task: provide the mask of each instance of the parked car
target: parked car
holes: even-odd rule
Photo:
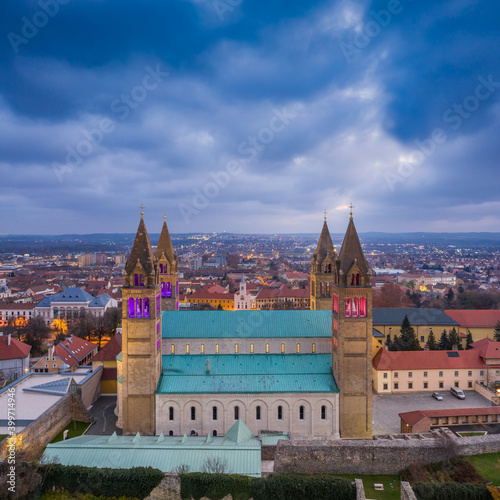
[[[432,395],[433,398],[439,401],[442,401],[443,399],[444,398],[440,395],[441,394],[437,392],[433,392]]]
[[[461,389],[453,387],[451,387],[450,390],[451,394],[453,395],[459,399],[465,399],[465,395],[463,391]]]

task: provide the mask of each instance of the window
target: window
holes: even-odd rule
[[[411,378],[412,378],[412,372],[408,372],[408,377]]]
[[[196,420],[196,409],[193,405],[190,409],[191,415],[191,420]]]
[[[300,420],[304,420],[304,406],[300,406],[299,409],[299,418]]]
[[[190,350],[190,347],[188,343],[186,346],[186,354],[189,354]]]
[[[423,372],[423,377],[428,377],[428,372],[426,371]]]
[[[428,389],[428,382],[424,382],[423,387],[424,389]]]
[[[217,436],[217,430],[213,430],[212,434],[214,437]]]
[[[169,420],[172,421],[174,420],[174,409],[173,407],[169,407]]]
[[[282,420],[283,418],[283,408],[282,406],[278,406],[278,420]]]
[[[383,385],[383,390],[388,390],[388,385],[389,384],[385,383]]]
[[[409,383],[408,384],[408,389],[413,389],[413,383],[411,382]]]
[[[300,353],[300,343],[297,343],[297,353]]]
[[[420,336],[420,342],[423,342],[421,343],[425,342],[425,337],[424,336]]]
[[[360,301],[359,310],[359,316],[362,317],[366,317],[366,297],[361,297]]]
[[[252,353],[253,355],[254,351],[254,344],[251,344],[250,347],[250,353]]]
[[[204,351],[204,344],[201,344],[201,352],[203,355]]]
[[[171,346],[171,354],[175,354],[175,347],[173,343]]]
[[[213,420],[217,420],[217,408],[215,405],[212,409],[212,416]]]
[[[468,388],[472,388],[472,381],[468,381]]]
[[[396,391],[399,387],[399,384],[398,383],[394,383],[394,388]]]
[[[269,344],[266,344],[266,353],[269,353]]]
[[[439,377],[443,377],[443,371],[439,371]]]
[[[239,406],[235,406],[234,409],[234,420],[238,420],[239,418]]]
[[[326,406],[324,405],[322,406],[321,407],[321,418],[322,420],[326,420]]]
[[[238,351],[238,344],[235,344],[235,352],[237,355]]]
[[[285,345],[283,342],[281,345],[281,353],[285,353]]]
[[[316,352],[315,343],[313,343],[312,346],[312,353],[315,353]]]
[[[482,369],[480,372],[480,376],[483,377],[484,376],[484,372]]]
[[[219,346],[220,345],[216,344],[216,352],[218,355],[219,351]]]
[[[443,382],[439,382],[439,388],[442,389],[444,387]]]
[[[472,377],[472,371],[468,371],[468,377]]]
[[[260,420],[261,418],[261,408],[262,407],[258,406],[256,408],[256,420]]]
[[[455,371],[455,375],[453,376],[458,377],[459,376],[459,372],[457,371]]]
[[[135,316],[135,309],[134,298],[129,298],[128,301],[128,312],[129,318],[134,318]]]
[[[457,389],[459,387],[459,383],[460,382],[456,381],[455,380],[454,385]]]
[[[169,436],[173,436],[174,434],[173,435],[173,430],[170,430],[169,432]]]
[[[350,317],[351,315],[351,298],[346,298],[345,301],[345,317]]]
[[[383,373],[383,378],[386,379],[388,378],[388,373],[386,372]]]
[[[394,374],[394,378],[398,378],[398,372],[395,372]]]

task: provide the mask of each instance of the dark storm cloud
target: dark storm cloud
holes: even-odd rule
[[[4,232],[82,232],[134,230],[138,205],[143,201],[152,214],[168,209],[171,231],[227,230],[238,231],[316,231],[322,209],[328,208],[333,225],[345,226],[345,211],[335,209],[355,201],[362,230],[459,230],[489,229],[498,222],[496,200],[500,79],[498,69],[500,8],[493,2],[460,0],[444,3],[402,0],[308,2],[276,0],[265,4],[250,0],[238,2],[200,0],[131,2],[125,1],[44,0],[7,2],[0,17],[0,168],[4,189],[1,205],[18,208],[18,221],[1,221]],[[425,149],[435,129],[441,129],[446,139]],[[474,100],[478,85],[483,84],[483,98]],[[196,208],[200,196],[206,196],[205,207]]]

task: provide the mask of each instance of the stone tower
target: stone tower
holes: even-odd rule
[[[336,277],[332,292],[332,370],[339,389],[339,427],[341,439],[360,439],[372,437],[372,302],[371,273],[363,252],[355,227],[351,213],[349,223],[339,255],[335,272]]]
[[[161,373],[161,320],[159,271],[141,212],[141,219],[128,261],[125,266],[124,281],[122,292],[122,369],[121,399],[119,406],[123,434],[134,434],[138,432],[148,435],[155,435],[155,393]]]
[[[178,310],[178,258],[174,251],[166,222],[166,217],[164,217],[164,221],[158,244],[155,255],[158,264],[161,292],[161,311],[167,311]]]
[[[310,310],[331,310],[332,304],[332,287],[334,283],[334,273],[337,257],[332,241],[325,217],[323,226],[316,250],[312,257],[311,266],[310,305]]]

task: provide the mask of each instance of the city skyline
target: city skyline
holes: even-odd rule
[[[133,2],[69,2],[60,0],[22,1],[6,4],[0,24],[0,108],[2,141],[0,151],[2,234],[59,235],[63,234],[134,233],[143,202],[148,231],[159,232],[165,210],[171,234],[224,232],[249,234],[320,233],[325,209],[331,233],[344,233],[352,204],[358,232],[495,232],[500,228],[497,162],[499,155],[498,57],[500,8],[492,3],[462,0],[446,6],[432,2],[386,1],[316,1],[312,3],[275,1],[264,7],[248,0],[192,0],[165,4],[151,0],[141,4],[139,11]]]

